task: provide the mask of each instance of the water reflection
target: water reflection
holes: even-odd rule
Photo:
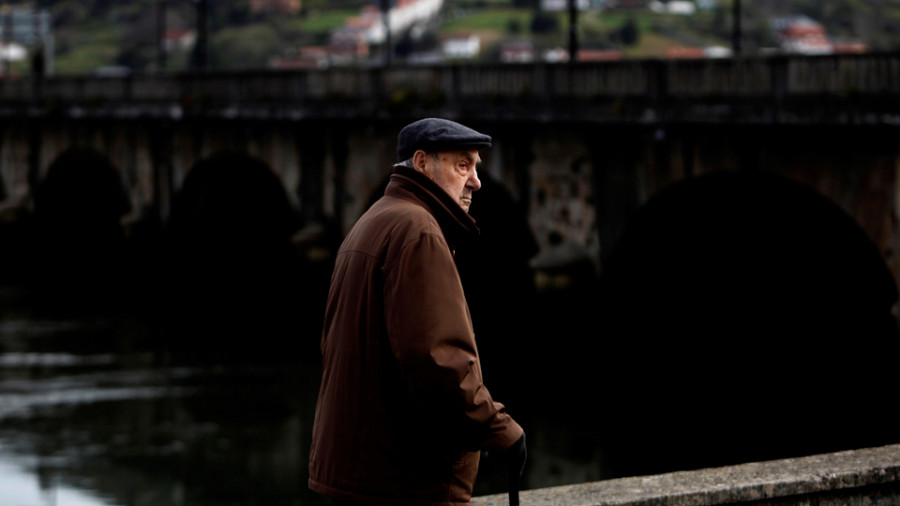
[[[322,500],[306,491],[306,454],[319,375],[316,364],[212,365],[169,360],[148,350],[136,349],[129,353],[92,353],[81,341],[65,339],[74,332],[90,333],[91,320],[48,321],[25,318],[6,319],[0,327],[0,364],[0,498],[14,498],[21,505],[130,505],[323,504]]]
[[[39,199],[40,215],[24,216],[16,227],[0,227],[0,256],[22,271],[0,271],[0,482],[0,498],[17,497],[29,505],[69,504],[61,499],[71,491],[84,491],[77,499],[92,505],[306,505],[331,504],[307,489],[308,449],[320,376],[318,342],[331,263],[326,255],[310,255],[317,244],[304,237],[300,245],[290,205],[267,166],[254,159],[228,152],[197,163],[174,204],[168,228],[153,222],[134,223],[91,250],[74,251],[59,240],[84,241],[52,199]],[[483,342],[487,362],[492,362],[491,380],[518,418],[525,420],[526,394],[514,395],[519,368],[499,352],[519,330]],[[476,494],[504,491],[506,474],[497,456],[484,458]],[[107,173],[105,160],[79,151],[75,161],[63,156],[53,172],[68,177],[72,171],[88,177],[85,167],[94,164]],[[76,206],[92,199],[116,202],[117,189],[97,184],[103,195],[66,201],[70,187],[50,184],[42,194]],[[516,306],[509,302],[490,310],[507,318]],[[540,453],[541,439],[532,434],[532,455]],[[545,470],[555,480],[566,466]],[[37,483],[37,495],[19,491]]]
[[[27,316],[4,320],[0,327],[0,366],[0,498],[15,498],[21,506],[68,505],[295,505],[331,504],[307,489],[307,457],[320,371],[315,360],[294,360],[253,363],[212,364],[179,359],[147,349],[134,348],[130,352],[102,353],[72,335],[105,334],[101,320],[75,319],[54,321]],[[558,483],[561,473],[583,479],[597,479],[596,466],[575,462],[566,454],[569,449],[549,446],[542,450],[550,455],[539,474]],[[483,462],[478,493],[492,493],[504,490],[503,471],[497,458],[489,455]],[[540,453],[541,439],[536,437],[532,453]],[[115,328],[127,326],[120,315]]]
[[[102,498],[85,491],[55,484],[46,483],[34,474],[35,462],[29,462],[25,459],[15,459],[10,461],[0,459],[0,492],[7,506],[51,506],[55,505],[78,506],[97,506],[111,504]],[[0,453],[8,456],[8,450],[0,446]]]

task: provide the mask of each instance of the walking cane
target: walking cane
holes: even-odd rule
[[[517,484],[511,484],[509,488],[509,506],[519,506],[519,493]]]
[[[525,441],[525,435],[523,434],[518,442],[508,450],[507,461],[507,472],[508,484],[509,506],[519,506],[519,481],[521,478],[527,456]]]

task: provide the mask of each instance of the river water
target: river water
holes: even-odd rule
[[[126,319],[70,318],[59,320],[24,314],[4,318],[0,329],[0,435],[0,496],[4,505],[40,506],[61,505],[320,504],[316,497],[306,492],[306,453],[319,372],[314,364],[226,365],[169,362],[151,349],[121,349],[122,341],[111,347],[117,333],[127,334],[137,322]]]
[[[45,297],[24,289],[7,286],[0,291],[0,502],[5,506],[330,505],[307,489],[307,459],[320,372],[318,357],[306,346],[302,357],[290,346],[264,354],[251,352],[259,343],[250,335],[227,355],[178,353],[158,345],[159,327],[157,320],[110,303],[81,304],[72,298]],[[600,479],[604,475],[593,436],[574,427],[556,426],[553,417],[538,417],[529,422],[532,487]],[[476,494],[504,492],[505,478],[498,458],[488,455],[482,462]],[[319,335],[297,336],[296,340],[316,343]],[[504,380],[509,368],[497,368],[496,377]],[[560,434],[554,438],[542,438],[539,434]],[[304,332],[315,333],[314,325]]]
[[[128,506],[329,505],[307,489],[307,460],[320,373],[318,346],[322,304],[329,272],[305,275],[303,297],[274,289],[270,298],[249,281],[228,293],[226,284],[199,292],[177,285],[147,292],[148,283],[122,282],[119,275],[102,288],[88,290],[93,278],[89,275],[38,289],[0,285],[0,506]],[[822,325],[809,333],[810,321],[784,329],[732,319],[710,320],[716,314],[703,309],[701,317],[661,311],[666,305],[615,312],[595,283],[546,290],[527,298],[494,269],[477,289],[468,291],[488,388],[527,430],[529,458],[522,488],[536,488],[897,443],[891,408],[897,341],[893,329],[885,337],[858,323],[830,331]],[[481,463],[475,494],[502,493],[507,487],[500,457],[488,454]],[[163,302],[175,299],[190,311],[175,320],[183,328],[173,329]]]

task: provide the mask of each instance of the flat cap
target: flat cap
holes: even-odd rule
[[[440,118],[426,118],[414,122],[404,127],[400,132],[398,138],[398,161],[403,161],[412,157],[416,150],[435,151],[468,150],[480,150],[491,146],[491,137],[456,122]]]

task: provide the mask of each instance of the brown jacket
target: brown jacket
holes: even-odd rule
[[[339,250],[329,292],[322,340],[323,374],[314,424],[310,460],[309,488],[325,495],[350,498],[368,504],[469,504],[481,449],[507,449],[522,435],[522,429],[491,396],[484,385],[471,320],[451,250],[454,242],[479,233],[472,218],[436,184],[412,169],[397,168],[383,196],[358,220]]]

